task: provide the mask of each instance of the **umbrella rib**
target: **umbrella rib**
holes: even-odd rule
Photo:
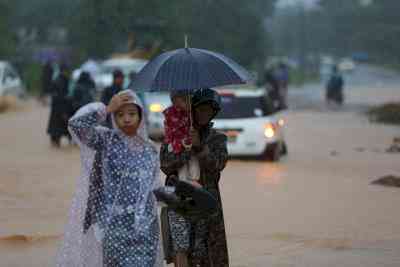
[[[217,80],[212,72],[210,72],[208,68],[205,68],[204,71],[209,78],[210,76],[210,81],[207,87],[223,86],[224,85],[231,84],[235,83],[233,81],[229,82],[222,83],[220,82],[214,82]],[[192,50],[197,51],[204,54],[208,56],[212,59],[218,60],[219,63],[223,65],[227,65],[228,64],[218,57],[214,56],[219,54],[215,53],[215,55],[212,53],[203,53],[207,50],[198,49],[194,49]],[[246,83],[244,82],[243,82],[240,76],[233,71],[231,69],[231,73],[232,77],[236,76],[240,77],[235,82],[241,83]],[[196,59],[196,63],[197,65],[199,64]],[[192,56],[195,58],[193,55]],[[226,79],[229,80],[231,79]]]
[[[200,73],[200,70],[199,65],[196,59],[191,52],[189,48],[185,48],[186,51],[190,56],[193,60],[193,62],[194,62],[197,69],[197,72]],[[190,88],[192,91],[192,89],[197,90],[202,88],[191,88]],[[197,83],[199,87],[200,87],[199,82],[198,80]]]
[[[164,58],[162,65],[161,63],[159,68],[161,68],[164,64],[168,64],[168,61],[172,59],[170,58],[173,58],[174,54],[172,52],[165,60]],[[160,80],[158,79],[161,72],[157,71],[155,73],[157,74],[154,76],[153,83],[156,81]],[[170,88],[165,88],[168,89],[172,89]],[[166,86],[168,87],[171,85]]]
[[[196,56],[195,58],[189,49],[188,48],[190,56],[193,58],[196,65],[199,73],[201,73],[201,71],[204,71],[209,78],[210,76],[210,79],[206,79],[210,81],[207,85],[203,86],[198,85],[200,87],[195,89],[201,89],[204,87],[213,87],[219,85],[223,85],[225,84],[216,83],[215,81],[219,79],[216,79],[214,74],[211,72],[210,72],[208,68],[201,68],[200,70],[200,64],[196,58]],[[195,51],[199,51],[202,52],[202,50],[201,49],[191,48],[192,49]],[[218,58],[219,61],[223,63],[221,64],[227,64],[221,60]],[[209,55],[211,54],[206,54]]]
[[[214,58],[223,64],[227,65],[227,61],[233,67],[235,67],[237,71],[231,71],[234,73],[238,76],[240,77],[240,79],[246,82],[250,80],[251,80],[250,75],[247,70],[231,59],[219,53],[215,52],[208,51],[203,49],[196,49],[203,53],[208,55]],[[243,74],[244,77],[243,78],[241,74]]]

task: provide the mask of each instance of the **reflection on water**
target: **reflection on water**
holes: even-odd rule
[[[337,250],[341,250],[352,249],[355,242],[349,239],[321,238],[312,238],[293,234],[289,233],[274,233],[266,235],[250,235],[248,234],[234,235],[234,237],[239,239],[258,240],[263,241],[261,240],[280,241],[287,243],[291,243],[292,245],[297,244],[300,250],[300,247],[317,248],[321,248]],[[360,242],[357,243],[360,244]]]
[[[257,184],[262,185],[277,185],[282,183],[284,178],[286,177],[285,173],[286,169],[285,165],[281,163],[275,163],[265,162],[265,164],[260,165],[256,170],[256,172]]]
[[[11,244],[23,244],[21,243],[28,244],[28,243],[32,244],[36,242],[46,241],[50,240],[54,240],[59,238],[62,236],[55,236],[57,235],[51,236],[37,236],[17,235],[9,235],[11,236],[6,236],[0,237],[0,242],[4,244],[6,243]]]
[[[241,244],[232,248],[236,255],[240,253],[240,257],[234,257],[235,266],[257,267],[274,266],[278,266],[315,267],[313,266],[334,267],[342,266],[351,267],[364,267],[368,266],[375,267],[379,266],[392,267],[396,267],[400,266],[400,240],[389,240],[369,241],[327,238],[321,239],[317,238],[313,238],[287,233],[274,233],[266,235],[258,235],[236,234],[230,237],[234,244]]]

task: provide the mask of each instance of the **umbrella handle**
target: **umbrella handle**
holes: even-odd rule
[[[193,125],[192,122],[192,114],[191,103],[191,99],[190,94],[188,94],[186,95],[187,99],[188,107],[189,123],[189,128],[191,129]]]
[[[192,110],[191,99],[190,94],[187,94],[188,101],[187,102],[189,106],[188,107],[189,123],[189,136],[193,126],[192,119]],[[189,163],[188,161],[186,168],[187,166],[187,170],[189,177],[187,178],[191,179],[193,178],[193,174],[192,174],[190,166],[189,168]],[[186,34],[185,37],[187,37]]]

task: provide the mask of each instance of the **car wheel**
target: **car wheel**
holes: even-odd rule
[[[276,142],[278,143],[268,144],[262,156],[262,159],[269,161],[275,162],[279,161],[282,154],[282,146],[283,146],[281,142]]]

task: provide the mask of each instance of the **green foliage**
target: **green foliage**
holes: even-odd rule
[[[175,14],[167,18],[169,28],[173,33],[168,43],[174,48],[183,46],[183,34],[188,33],[191,47],[200,47],[225,53],[229,56],[237,60],[242,64],[249,66],[255,63],[258,59],[264,60],[269,48],[263,23],[265,18],[272,10],[272,1],[237,1],[239,0],[201,1],[191,0],[182,5],[182,1],[170,1],[170,7],[171,11],[164,14]]]
[[[266,1],[254,0],[250,2],[225,0],[209,1],[188,0],[184,1],[172,0],[167,2],[159,0],[137,1],[125,1],[121,0],[111,1],[83,0],[77,7],[78,15],[73,24],[73,42],[83,49],[87,56],[104,57],[122,46],[130,33],[134,33],[137,40],[161,41],[164,49],[173,49],[184,46],[184,34],[189,35],[189,45],[222,52],[234,58],[243,64],[249,66],[254,63],[265,58],[268,45],[263,24],[264,18],[271,13],[273,0]]]
[[[29,65],[25,66],[24,71],[22,74],[28,93],[34,95],[38,95],[40,92],[41,88],[41,79],[40,81],[42,71],[42,67],[40,64],[36,63],[30,63]]]
[[[136,44],[143,46],[156,42],[161,43],[161,50],[173,49],[184,46],[184,34],[189,35],[189,46],[214,50],[224,53],[246,66],[251,67],[261,65],[271,49],[268,36],[264,26],[265,18],[272,14],[275,0],[219,0],[215,1],[207,0],[172,0],[168,1],[158,0],[115,0],[111,1],[103,0],[33,0],[29,1],[19,0],[10,1],[0,0],[0,33],[3,33],[0,43],[0,53],[7,50],[2,48],[2,44],[9,44],[10,36],[4,35],[4,31],[14,32],[18,29],[24,28],[29,32],[36,32],[35,47],[48,43],[48,30],[57,27],[67,28],[68,34],[68,43],[62,45],[72,48],[75,56],[80,59],[95,58],[104,58],[115,52],[126,52],[128,48],[128,39],[133,36]],[[8,8],[13,12],[8,12]]]
[[[9,58],[14,52],[15,43],[15,39],[11,30],[10,25],[10,18],[9,14],[11,13],[11,9],[10,2],[9,2],[5,0],[0,0],[0,55],[0,59]]]

